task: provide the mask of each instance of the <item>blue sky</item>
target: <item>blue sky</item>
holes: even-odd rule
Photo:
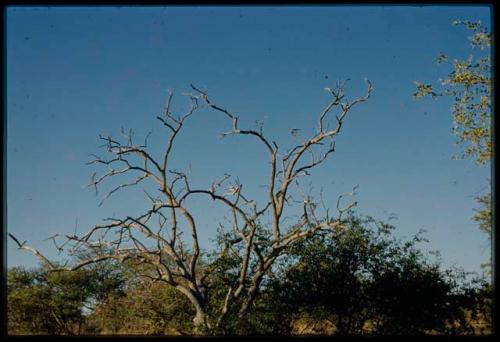
[[[314,129],[318,115],[330,99],[323,88],[334,85],[335,80],[349,78],[345,92],[352,98],[365,94],[364,77],[370,78],[374,86],[373,97],[350,114],[337,141],[337,152],[303,185],[315,194],[323,186],[326,200],[334,207],[337,196],[358,184],[358,212],[384,219],[395,213],[396,235],[409,238],[424,228],[430,241],[425,248],[440,251],[445,266],[456,265],[468,271],[478,271],[490,254],[489,242],[471,220],[476,196],[489,189],[490,165],[479,167],[469,160],[451,160],[460,151],[451,132],[450,100],[413,100],[414,81],[435,81],[450,71],[434,62],[438,54],[445,51],[450,57],[466,58],[470,51],[466,29],[451,25],[455,19],[481,20],[489,28],[490,8],[483,6],[414,6],[250,7],[10,7],[6,9],[7,107],[7,229],[21,240],[27,240],[51,257],[58,257],[50,241],[42,241],[57,232],[72,233],[77,219],[79,233],[113,214],[139,213],[145,204],[141,190],[126,190],[98,207],[100,199],[86,184],[96,168],[84,165],[97,150],[99,133],[119,135],[121,126],[134,129],[138,138],[153,130],[150,140],[153,153],[158,153],[167,133],[154,117],[162,111],[168,88],[174,92],[174,110],[183,111],[189,103],[182,95],[192,83],[208,91],[216,102],[240,115],[240,124],[255,127],[255,120],[264,121],[264,132],[275,139],[283,148],[291,146],[290,128],[300,128],[304,136]],[[193,183],[205,188],[226,172],[239,177],[251,197],[262,198],[265,189],[258,186],[267,183],[267,156],[256,142],[245,137],[220,138],[220,133],[228,131],[228,122],[219,113],[201,109],[188,123],[178,140],[174,156],[176,169],[185,170],[191,165]],[[189,203],[199,222],[203,246],[208,247],[224,211],[206,199]],[[35,265],[38,261],[31,255],[17,250],[12,242],[8,240],[8,265]]]

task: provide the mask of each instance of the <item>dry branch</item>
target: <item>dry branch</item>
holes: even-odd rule
[[[368,100],[372,92],[372,84],[367,80],[367,94],[351,102],[346,100],[343,89],[345,83],[339,82],[334,89],[326,88],[333,98],[318,116],[317,131],[310,137],[300,142],[296,128],[291,132],[299,143],[280,155],[278,144],[264,135],[262,123],[257,130],[240,128],[238,116],[214,103],[207,93],[192,85],[193,94],[186,94],[191,103],[190,109],[182,115],[174,115],[171,105],[173,93],[169,90],[163,114],[156,117],[167,129],[168,136],[161,160],[155,160],[147,150],[148,133],[142,145],[135,144],[133,131],[120,130],[126,141],[121,142],[109,136],[98,136],[104,143],[102,147],[110,158],[104,158],[93,154],[89,165],[99,164],[107,166],[108,170],[100,176],[93,175],[89,185],[97,190],[103,181],[118,176],[136,174],[136,178],[114,188],[102,199],[101,204],[119,190],[149,181],[160,187],[155,197],[143,190],[151,206],[144,213],[119,219],[111,218],[105,219],[105,223],[92,227],[86,234],[67,236],[63,245],[57,245],[56,236],[50,237],[61,251],[66,244],[69,254],[84,250],[93,250],[95,256],[70,267],[58,267],[35,249],[9,234],[19,248],[29,251],[53,270],[73,270],[105,260],[112,259],[122,262],[129,260],[152,266],[153,272],[139,275],[154,281],[161,281],[172,286],[188,297],[196,310],[195,324],[199,327],[211,327],[207,312],[210,277],[215,268],[210,266],[201,268],[199,261],[202,256],[199,244],[198,227],[194,216],[185,205],[186,199],[192,196],[205,196],[224,206],[230,214],[233,237],[225,237],[219,259],[230,251],[240,259],[237,284],[229,284],[219,317],[213,318],[217,325],[221,325],[232,304],[237,306],[242,317],[250,310],[265,276],[271,269],[276,259],[287,251],[294,243],[323,229],[342,229],[345,224],[344,214],[350,211],[357,203],[353,201],[344,207],[340,207],[341,200],[348,195],[354,195],[355,187],[351,193],[339,195],[337,202],[337,214],[335,218],[331,218],[321,192],[321,203],[326,215],[317,213],[317,205],[309,196],[303,195],[302,204],[302,215],[286,230],[283,214],[286,206],[290,205],[292,199],[287,194],[300,177],[309,176],[311,171],[326,161],[335,151],[335,141],[350,110],[356,105]],[[223,114],[229,122],[231,129],[223,135],[244,135],[254,137],[265,147],[270,163],[265,204],[260,207],[243,193],[244,186],[237,181],[222,193],[221,188],[232,177],[227,174],[204,190],[192,187],[188,175],[181,171],[170,168],[169,161],[175,142],[185,123],[199,108],[199,100],[215,111]],[[191,249],[187,249],[180,228],[180,217],[189,231]],[[327,118],[335,111],[336,128],[325,129]],[[268,213],[272,219],[269,227],[260,221]],[[306,155],[312,156],[308,162],[303,159]],[[140,163],[134,163],[134,158],[139,158]],[[326,147],[318,152],[314,149]]]

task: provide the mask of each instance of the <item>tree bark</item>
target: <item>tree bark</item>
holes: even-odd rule
[[[183,286],[180,285],[176,288],[185,295],[186,295],[195,308],[196,313],[193,319],[194,329],[194,334],[199,335],[205,334],[210,327],[209,323],[206,316],[206,312],[207,302],[205,297],[201,293],[197,293],[194,291]]]

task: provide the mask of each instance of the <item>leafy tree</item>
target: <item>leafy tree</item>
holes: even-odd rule
[[[452,71],[442,80],[440,85],[434,86],[430,84],[416,82],[417,90],[413,97],[419,99],[425,97],[447,97],[453,100],[452,112],[453,116],[453,133],[457,139],[457,143],[465,146],[461,158],[469,157],[474,159],[477,164],[483,165],[491,160],[492,150],[492,135],[491,128],[492,82],[491,53],[492,35],[487,28],[482,25],[480,21],[476,22],[459,20],[452,24],[465,26],[472,34],[469,38],[472,48],[476,52],[476,56],[471,54],[466,60],[454,59],[452,65]],[[473,218],[479,225],[480,229],[491,239],[492,229],[491,192],[475,198],[479,204],[479,208],[475,209],[476,213]],[[438,63],[451,64],[447,55],[442,53],[438,58]]]
[[[364,334],[481,333],[478,324],[487,332],[491,324],[491,288],[483,287],[477,279],[474,283],[465,283],[465,273],[458,270],[441,270],[437,262],[428,262],[416,244],[424,240],[420,233],[409,241],[400,241],[391,236],[394,226],[369,218],[351,218],[345,222],[349,229],[317,233],[294,245],[265,278],[249,314],[242,318],[238,315],[238,303],[229,306],[223,322],[214,326],[209,333],[217,335],[265,334],[282,335],[309,333]],[[9,271],[9,332],[16,334],[102,334],[181,335],[192,334],[196,331],[192,319],[194,309],[189,300],[167,284],[145,276],[155,271],[150,265],[130,262],[123,264],[93,264],[72,272],[48,272],[44,267],[33,270],[14,268]],[[238,281],[238,253],[228,253],[214,262],[206,255],[200,264],[210,269],[206,283],[210,288],[209,307],[215,311],[206,311],[210,320],[221,316],[217,310],[227,299],[227,287]]]
[[[194,310],[185,296],[179,296],[175,289],[162,283],[142,280],[140,285],[128,289],[124,296],[111,296],[99,305],[89,318],[89,326],[93,334],[111,334],[116,335],[120,334],[135,335],[184,335],[193,333],[192,315]]]
[[[84,332],[86,315],[93,310],[95,304],[111,294],[117,295],[122,293],[123,278],[109,265],[100,264],[98,269],[82,269],[69,273],[59,273],[51,272],[45,266],[30,270],[20,267],[8,269],[7,290],[7,304],[8,330],[9,334],[61,334],[76,335]]]
[[[457,143],[463,144],[465,148],[462,157],[473,157],[478,164],[483,164],[490,161],[492,152],[491,129],[491,92],[492,88],[490,47],[492,42],[492,35],[480,22],[462,21],[455,21],[453,25],[463,25],[473,33],[469,38],[473,49],[479,49],[479,56],[475,58],[471,54],[467,60],[453,59],[452,70],[438,86],[416,82],[417,90],[413,97],[417,99],[427,96],[434,98],[441,97],[450,97],[454,101],[452,109],[453,115],[453,132],[457,139]],[[441,54],[438,58],[438,63],[450,63],[447,54]]]
[[[491,198],[491,194],[486,194],[481,196],[477,197],[477,201],[479,202],[480,207],[475,209],[476,213],[473,218],[479,225],[479,228],[486,233],[491,240],[492,228],[492,215]]]
[[[314,322],[324,322],[317,332],[326,333],[329,326],[334,326],[336,334],[344,335],[357,334],[379,334],[474,333],[474,320],[479,312],[485,308],[481,305],[480,280],[467,285],[465,274],[454,270],[440,270],[439,263],[430,263],[416,245],[424,239],[419,233],[410,241],[403,242],[391,237],[393,226],[370,218],[353,218],[349,230],[321,233],[296,245],[269,287],[267,295],[275,298],[269,303],[284,303],[284,307],[267,306],[268,316],[274,314],[276,322],[286,322],[293,325],[291,318],[312,317]],[[293,329],[289,326],[288,333]]]

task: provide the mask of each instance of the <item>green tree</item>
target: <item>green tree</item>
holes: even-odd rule
[[[84,319],[83,310],[85,293],[88,286],[81,272],[65,275],[50,275],[44,269],[26,270],[22,268],[15,268],[8,271],[8,326],[10,334],[77,334],[80,330]]]
[[[446,54],[441,54],[438,58],[438,63],[451,64],[451,70],[441,82],[441,84],[434,86],[430,84],[416,82],[417,90],[413,97],[419,99],[425,97],[447,97],[453,100],[452,110],[453,120],[453,133],[457,139],[457,143],[464,147],[463,152],[459,157],[465,158],[472,157],[479,166],[490,162],[492,154],[491,110],[492,100],[491,94],[492,88],[491,51],[492,36],[488,29],[479,22],[465,21],[456,21],[452,24],[465,26],[472,34],[469,38],[472,49],[477,55],[472,54],[466,59],[455,59],[451,62]],[[491,192],[476,198],[480,207],[475,209],[476,213],[473,218],[479,225],[480,229],[486,233],[491,240],[492,233],[492,221]]]
[[[119,273],[114,270],[112,265],[101,265],[88,269],[80,269],[74,272],[52,272],[43,266],[31,270],[20,267],[15,267],[8,270],[7,276],[7,300],[8,334],[58,334],[77,335],[85,332],[85,321],[88,313],[92,311],[95,305],[111,294],[117,295],[121,293],[124,282]]]
[[[282,271],[277,273],[271,282],[266,295],[273,298],[267,308],[267,317],[274,317],[275,322],[289,324],[288,333],[292,332],[291,326],[302,317],[311,317],[317,331],[324,334],[333,332],[340,335],[363,334],[411,334],[440,333],[444,334],[477,333],[474,329],[478,313],[485,309],[480,302],[486,297],[480,292],[485,283],[479,278],[467,283],[465,274],[458,270],[441,270],[438,262],[429,262],[417,247],[418,243],[424,240],[420,233],[408,241],[400,241],[391,236],[394,226],[369,218],[353,218],[349,230],[323,233],[302,241],[294,247],[293,251],[283,263]],[[283,303],[275,308],[275,303]]]
[[[135,335],[184,335],[193,333],[192,317],[195,312],[185,296],[179,296],[177,291],[164,283],[147,281],[141,278],[140,283],[128,288],[123,296],[110,296],[96,307],[95,311],[88,318],[89,326],[93,334],[111,334],[116,335],[120,334]]]
[[[238,315],[239,302],[228,306],[222,322],[213,326],[209,333],[217,335],[237,335],[260,334],[287,335],[313,332],[342,334],[459,333],[472,333],[475,321],[481,321],[486,329],[491,325],[491,290],[463,282],[465,275],[455,270],[440,270],[438,263],[428,262],[416,245],[424,239],[419,235],[406,242],[395,239],[392,235],[394,226],[369,218],[353,218],[345,222],[349,229],[318,233],[294,245],[265,278],[249,314],[242,318]],[[71,272],[49,272],[44,266],[33,270],[18,268],[9,269],[8,290],[8,318],[10,334],[102,334],[181,335],[192,334],[196,331],[192,319],[195,311],[189,300],[167,284],[154,280],[154,266],[129,262],[123,263],[95,263]],[[228,252],[213,263],[210,257],[204,255],[199,269],[209,274],[206,283],[210,288],[208,319],[214,320],[221,315],[218,310],[227,299],[227,287],[238,282],[239,254]]]
[[[491,159],[492,150],[491,129],[491,92],[492,88],[490,47],[492,42],[492,35],[480,22],[462,21],[455,21],[453,25],[463,25],[473,33],[469,38],[473,49],[479,53],[476,58],[472,54],[465,60],[455,59],[450,63],[447,54],[441,54],[438,58],[438,63],[451,64],[452,70],[442,81],[440,85],[434,85],[416,82],[417,90],[413,97],[417,99],[428,96],[433,98],[442,97],[449,97],[453,99],[452,111],[453,115],[453,132],[457,139],[457,143],[465,146],[461,157],[473,157],[478,164],[484,164]]]

